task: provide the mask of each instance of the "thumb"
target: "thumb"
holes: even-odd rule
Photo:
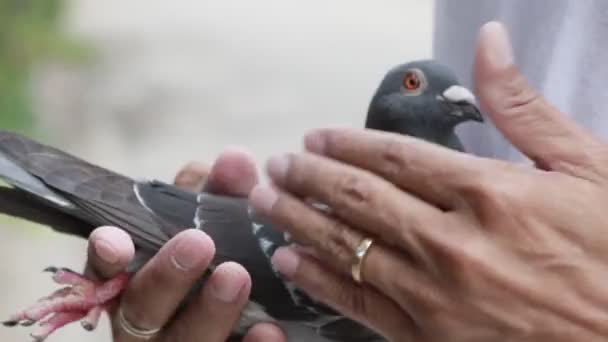
[[[257,171],[253,157],[247,150],[239,148],[230,148],[223,151],[212,167],[203,190],[213,193],[218,194],[234,196],[248,196],[253,187],[258,183],[258,176]]]
[[[488,22],[480,29],[476,50],[474,71],[475,87],[482,110],[488,114],[502,134],[541,168],[569,173],[587,172],[587,168],[593,164],[593,153],[588,152],[600,144],[592,135],[547,102],[527,81],[515,65],[509,34],[504,26],[497,22]]]

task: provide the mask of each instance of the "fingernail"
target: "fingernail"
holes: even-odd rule
[[[99,258],[105,262],[110,264],[114,264],[118,262],[119,257],[116,251],[111,244],[106,241],[99,239],[94,242],[94,246],[95,252]]]
[[[250,204],[252,205],[253,209],[263,214],[267,214],[271,212],[272,208],[277,200],[278,196],[277,192],[271,187],[267,185],[256,185],[251,192],[250,197]]]
[[[269,159],[267,163],[267,171],[270,177],[276,182],[280,184],[285,180],[289,165],[289,157],[286,155],[282,155],[280,156],[276,156]]]
[[[482,43],[487,44],[487,51],[490,62],[494,64],[494,66],[499,68],[508,66],[514,63],[514,57],[509,34],[505,26],[501,23],[494,21],[484,24],[480,30],[480,40],[485,41]]]
[[[293,277],[295,274],[299,265],[301,258],[292,248],[288,247],[279,247],[275,252],[271,259],[272,263],[276,269],[286,277]]]
[[[211,283],[211,291],[214,296],[224,302],[234,302],[242,290],[245,283],[242,274],[244,271],[243,267],[235,263],[229,262],[219,266],[213,274],[213,280]]]
[[[306,150],[313,153],[322,154],[325,152],[325,138],[321,131],[315,131],[314,132],[307,134],[304,139],[304,143]]]
[[[206,243],[202,240],[211,239],[202,232],[191,229],[181,233],[180,239],[174,247],[171,256],[172,261],[176,268],[187,271],[192,269],[201,264],[207,258],[208,252],[203,250],[202,245]]]

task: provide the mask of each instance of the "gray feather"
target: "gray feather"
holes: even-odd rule
[[[69,209],[76,209],[66,198],[51,190],[41,181],[24,170],[15,163],[8,159],[0,152],[0,177],[10,184],[18,187],[26,191],[41,197],[55,204],[55,205]]]

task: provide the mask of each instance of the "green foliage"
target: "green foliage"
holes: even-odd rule
[[[0,0],[0,127],[21,131],[26,131],[30,129],[33,122],[28,89],[29,85],[30,72],[35,64],[49,59],[71,61],[80,61],[89,56],[87,48],[80,43],[69,37],[62,30],[62,17],[64,10],[64,0]]]

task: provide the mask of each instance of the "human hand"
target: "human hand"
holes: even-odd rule
[[[191,229],[180,233],[172,239],[139,271],[132,277],[121,299],[121,306],[126,319],[136,326],[145,329],[164,326],[159,336],[152,340],[157,342],[225,341],[233,327],[247,301],[251,285],[250,277],[243,267],[235,263],[226,263],[218,266],[201,291],[181,311],[176,312],[180,303],[208,266],[214,254],[214,245],[210,238],[201,231]],[[221,155],[211,169],[203,164],[195,162],[187,165],[176,175],[175,184],[185,189],[199,192],[204,186],[206,191],[229,195],[246,196],[257,181],[256,167],[247,155],[237,151],[228,151]],[[109,279],[124,271],[134,255],[133,243],[127,233],[115,227],[101,227],[94,231],[89,240],[89,255],[86,274],[100,280]],[[286,341],[283,333],[272,324],[258,324],[251,329],[243,340],[247,342],[262,341],[279,342]],[[117,309],[111,313],[114,341],[119,342],[140,341],[124,331],[118,323]]]
[[[257,185],[250,195],[252,205],[290,233],[295,241],[310,247],[307,254],[296,248],[281,248],[273,256],[275,266],[305,291],[351,317],[368,325],[394,341],[603,341],[608,338],[608,252],[608,185],[608,146],[556,110],[527,83],[514,65],[508,35],[502,26],[492,22],[482,28],[477,46],[475,69],[476,91],[482,106],[502,133],[535,163],[537,167],[483,158],[457,152],[413,138],[378,132],[340,129],[319,130],[307,136],[305,142],[308,152],[274,158],[269,161],[268,172],[276,187]],[[362,263],[363,281],[360,285],[350,277],[355,248],[368,235],[376,239]],[[309,198],[331,207],[331,215],[307,205]]]

